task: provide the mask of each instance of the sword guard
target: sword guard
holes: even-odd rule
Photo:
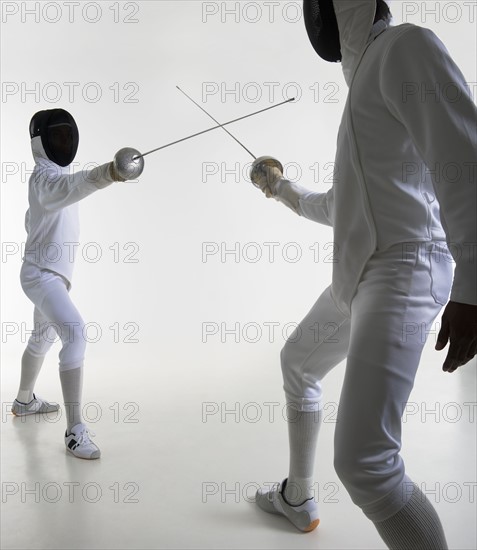
[[[115,169],[122,178],[126,180],[133,180],[137,178],[142,174],[144,167],[144,159],[139,151],[133,148],[123,148],[117,152],[113,160]]]
[[[284,169],[280,161],[273,157],[269,156],[263,156],[256,159],[252,165],[250,174],[250,178],[254,186],[261,189],[260,185],[256,182],[260,179],[265,175],[266,176],[267,172],[265,171],[265,167],[274,167],[278,169],[283,174]]]

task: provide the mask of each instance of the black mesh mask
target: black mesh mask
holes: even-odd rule
[[[42,145],[49,160],[60,166],[65,167],[72,163],[76,155],[79,143],[79,132],[75,121],[71,114],[62,109],[54,109],[37,112],[33,117],[30,123],[30,138],[41,136]]]
[[[334,7],[333,0],[304,0],[303,5],[303,12],[306,29],[312,46],[321,58],[330,62],[338,62],[342,61],[341,47],[338,24]],[[376,0],[376,17],[389,22],[391,15],[388,5],[382,0]]]
[[[313,47],[320,57],[329,62],[340,62],[342,59],[339,32],[337,20],[332,0],[304,0],[303,7],[304,20],[309,39]]]

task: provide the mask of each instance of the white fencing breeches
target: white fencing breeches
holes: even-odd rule
[[[24,262],[21,269],[20,276],[22,287],[26,295],[34,304],[34,327],[27,345],[28,351],[34,356],[41,357],[45,356],[58,335],[63,343],[59,355],[59,367],[61,371],[78,368],[83,365],[86,346],[86,341],[84,337],[84,322],[69,295],[71,285],[65,278],[58,274],[38,267],[28,262]]]
[[[347,365],[339,404],[335,436],[335,468],[352,499],[372,521],[382,521],[402,509],[411,495],[404,485],[410,481],[405,474],[403,461],[399,454],[401,446],[401,418],[412,388],[423,348],[434,320],[449,298],[453,272],[452,259],[445,242],[400,243],[374,254],[365,267],[351,305],[351,313],[348,318],[336,308],[329,287],[324,291],[308,314],[287,341],[280,355],[287,402],[303,412],[321,409],[322,393],[321,381],[330,370],[347,357]],[[436,356],[436,374],[440,372]]]

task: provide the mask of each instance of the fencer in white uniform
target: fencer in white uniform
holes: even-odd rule
[[[317,53],[328,61],[341,61],[349,92],[339,131],[333,188],[326,193],[312,192],[285,179],[279,170],[258,159],[252,168],[252,179],[266,193],[309,220],[333,227],[336,253],[332,281],[282,348],[281,361],[287,404],[300,413],[289,421],[290,466],[288,478],[271,489],[257,491],[257,504],[266,511],[284,515],[301,531],[311,531],[319,524],[319,514],[313,495],[315,450],[321,417],[323,379],[331,369],[347,358],[335,432],[335,470],[352,498],[374,524],[389,548],[448,548],[444,533],[434,508],[407,475],[401,455],[401,417],[411,391],[425,341],[434,320],[447,302],[436,349],[443,349],[450,337],[449,351],[443,367],[448,373],[469,362],[477,353],[477,277],[475,253],[477,242],[477,111],[464,77],[437,36],[429,30],[410,24],[391,26],[389,6],[382,0],[304,0],[304,13],[308,34]]]
[[[86,343],[84,332],[84,322],[69,295],[71,288],[76,249],[79,242],[80,227],[78,202],[93,193],[110,185],[115,181],[125,181],[117,172],[114,163],[110,162],[90,170],[71,173],[70,166],[74,159],[79,145],[79,132],[75,121],[71,114],[61,108],[37,112],[33,117],[30,124],[31,145],[35,166],[29,181],[28,199],[29,205],[25,218],[27,237],[20,277],[22,288],[34,305],[34,327],[23,354],[20,387],[11,411],[18,416],[48,412],[58,410],[58,405],[42,399],[33,393],[35,383],[47,353],[58,336],[63,344],[59,353],[59,371],[65,407],[67,425],[65,435],[66,449],[79,458],[92,459],[100,457],[100,450],[91,440],[90,436],[94,436],[83,421],[81,413],[81,401]]]

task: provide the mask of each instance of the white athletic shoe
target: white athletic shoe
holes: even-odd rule
[[[256,502],[261,509],[269,513],[283,515],[297,528],[301,531],[305,532],[309,532],[313,530],[319,525],[318,510],[317,506],[312,497],[301,504],[297,506],[292,506],[286,502],[283,495],[286,487],[287,479],[280,483],[276,483],[271,490],[267,490],[259,489],[256,494]]]
[[[86,425],[82,423],[78,423],[72,428],[69,436],[65,430],[65,441],[66,449],[78,458],[89,459],[95,459],[100,458],[101,454],[100,449],[91,441],[89,436],[94,437],[96,434],[88,429]]]
[[[11,410],[12,413],[17,416],[24,416],[34,414],[53,412],[59,410],[59,404],[55,403],[51,403],[37,396],[33,392],[33,399],[29,403],[25,403],[19,402],[16,398],[14,401]]]

